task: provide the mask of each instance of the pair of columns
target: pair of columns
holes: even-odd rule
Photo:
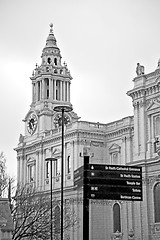
[[[70,100],[70,83],[69,81],[50,79],[52,78],[46,78],[32,84],[32,101],[35,102],[39,101],[43,99],[48,99],[52,100],[65,101],[69,102]]]

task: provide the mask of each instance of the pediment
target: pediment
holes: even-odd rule
[[[59,158],[61,155],[61,148],[59,147],[57,147],[52,149],[48,148],[46,149],[45,152],[46,158]]]
[[[33,163],[36,161],[34,157],[29,157],[27,160],[27,162],[28,164]]]
[[[117,144],[116,145],[115,143],[111,145],[109,149],[110,154],[112,152],[120,152],[121,147]]]
[[[159,108],[160,108],[160,102],[156,101],[154,101],[148,106],[147,111],[151,111],[156,109]]]

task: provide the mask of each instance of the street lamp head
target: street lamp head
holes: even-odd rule
[[[70,106],[61,105],[54,107],[54,111],[59,112],[63,112],[61,111],[66,112],[70,112],[74,109]]]

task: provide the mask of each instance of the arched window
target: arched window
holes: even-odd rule
[[[58,206],[55,207],[55,211],[54,214],[55,212],[54,217],[54,226],[55,234],[59,234],[60,232],[60,207]]]
[[[51,58],[48,58],[47,61],[49,65],[51,62]]]
[[[113,229],[114,233],[118,230],[120,233],[121,231],[121,226],[120,211],[120,207],[118,203],[115,203],[113,207]]]
[[[158,222],[160,222],[160,183],[157,183],[154,188],[154,206],[155,220],[156,224]]]

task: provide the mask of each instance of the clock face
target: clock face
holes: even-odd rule
[[[27,128],[29,133],[32,134],[35,132],[37,125],[37,118],[35,114],[31,114],[28,120],[27,124]]]
[[[57,114],[54,120],[55,127],[56,126],[62,126],[62,115],[61,114]],[[64,125],[68,125],[66,124],[70,123],[70,119],[68,115],[66,113],[64,116]]]

